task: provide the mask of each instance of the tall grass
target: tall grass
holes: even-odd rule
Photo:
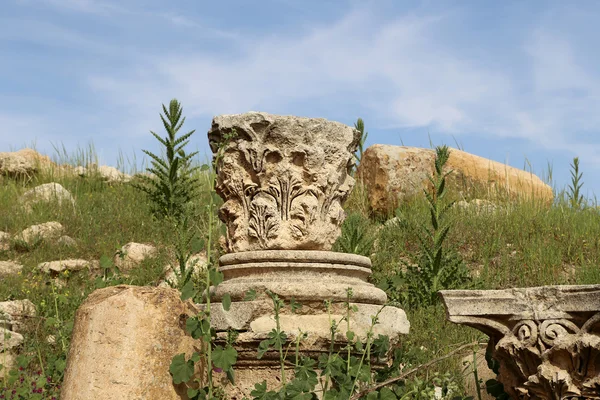
[[[65,234],[76,240],[77,245],[70,247],[43,242],[26,252],[15,248],[0,252],[0,261],[13,260],[25,266],[21,275],[2,278],[0,286],[0,301],[28,298],[36,305],[39,317],[27,326],[22,353],[31,357],[27,370],[36,371],[41,367],[52,372],[55,360],[65,356],[64,348],[48,343],[47,337],[56,334],[55,327],[43,322],[56,314],[53,305],[57,295],[62,299],[58,304],[58,312],[65,321],[72,321],[75,310],[94,287],[92,278],[81,272],[62,277],[65,286],[57,287],[53,278],[40,273],[36,267],[40,262],[71,258],[98,260],[104,255],[111,257],[119,247],[131,241],[152,243],[159,248],[159,257],[146,261],[123,282],[142,285],[156,285],[162,277],[163,267],[173,259],[168,229],[153,217],[145,196],[128,184],[109,184],[94,176],[82,177],[46,171],[28,181],[16,181],[5,179],[0,187],[0,230],[15,235],[30,225],[56,220],[65,227]],[[491,289],[559,284],[581,284],[600,283],[600,210],[592,206],[593,200],[586,199],[587,207],[580,209],[572,208],[563,188],[557,192],[553,206],[523,199],[499,198],[497,211],[476,213],[455,207],[448,213],[454,224],[446,240],[450,246],[458,250],[480,289]],[[370,239],[374,239],[372,254],[373,280],[376,284],[403,267],[401,261],[417,262],[409,259],[418,249],[419,226],[429,223],[427,203],[421,197],[400,205],[394,214],[382,217],[371,217],[366,188],[358,181],[346,205],[346,212],[361,215],[348,222],[364,221]],[[483,338],[477,331],[447,323],[440,305],[407,311],[412,326],[410,334],[402,338],[401,346],[414,362],[425,362],[461,344]],[[20,206],[20,195],[34,186],[53,181],[58,182],[71,192],[76,202],[75,210],[53,204],[35,206],[30,214]],[[205,233],[209,226],[205,205],[209,199],[212,174],[198,171],[201,184],[200,194],[194,201],[193,229]],[[54,161],[74,165],[85,165],[98,159],[93,145],[69,153],[63,145],[55,147]],[[463,372],[458,360],[449,360],[435,368],[439,371],[451,371],[458,376]],[[121,156],[120,169],[127,165],[137,165],[137,161]],[[219,223],[213,228],[215,237],[223,233],[223,226]],[[550,165],[545,179],[552,179],[553,169]],[[397,216],[393,223],[385,224],[386,219]],[[197,166],[205,161],[196,159]]]

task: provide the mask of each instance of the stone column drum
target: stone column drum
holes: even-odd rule
[[[492,355],[499,363],[499,374],[497,378],[504,386],[504,391],[514,399],[560,400],[567,399],[600,399],[600,285],[584,285],[580,286],[552,286],[517,289],[495,290],[449,290],[440,292],[450,321],[474,327],[490,336],[489,344]]]
[[[302,353],[313,355],[328,351],[330,342],[330,317],[323,302],[331,300],[331,318],[337,321],[344,316],[348,290],[352,292],[351,302],[359,309],[351,315],[353,331],[365,336],[372,319],[386,301],[386,294],[367,282],[371,265],[369,257],[332,252],[331,248],[340,233],[345,214],[342,206],[355,183],[349,172],[354,163],[354,155],[360,135],[357,130],[343,124],[320,119],[280,116],[257,112],[215,117],[208,135],[217,170],[216,191],[225,200],[218,215],[228,228],[224,245],[228,252],[219,261],[225,279],[213,292],[214,300],[219,301],[228,292],[233,302],[227,313],[218,303],[211,314],[218,331],[233,329],[241,331],[237,341],[238,359],[236,374],[243,381],[244,369],[270,369],[276,356],[267,354],[262,360],[257,360],[257,345],[275,325],[272,302],[266,293],[270,291],[286,301],[294,300],[304,306],[295,314],[285,308],[281,319],[282,329],[292,336],[301,330],[309,335],[302,345]],[[386,334],[393,340],[408,332],[409,324],[403,310],[386,306],[379,316],[374,334]],[[249,291],[257,294],[253,301],[243,301]],[[342,341],[346,329],[340,329],[338,340]]]

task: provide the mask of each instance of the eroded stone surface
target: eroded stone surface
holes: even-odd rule
[[[453,290],[440,292],[446,307],[448,319],[453,322],[472,326],[489,335],[494,357],[500,364],[498,379],[504,384],[505,391],[513,398],[550,400],[572,398],[598,398],[600,394],[600,284],[579,286],[553,286],[519,289],[476,291]]]
[[[75,201],[70,192],[61,185],[55,182],[40,185],[24,193],[21,198],[22,205],[27,209],[31,209],[32,205],[42,202],[57,202],[59,205],[68,204],[75,206]]]
[[[181,302],[179,292],[174,289],[120,285],[94,291],[77,310],[65,376],[61,391],[61,400],[86,400],[94,398],[112,400],[145,399],[185,399],[185,388],[173,386],[169,368],[173,356],[184,352],[188,358],[196,350],[197,342],[185,334],[184,326],[186,317],[194,315],[198,312],[190,302]]]
[[[93,263],[87,260],[79,259],[68,259],[66,260],[60,260],[40,263],[37,267],[39,270],[45,273],[58,274],[64,271],[69,271],[74,272],[82,270],[87,269],[89,270],[93,268]]]
[[[50,240],[55,239],[62,235],[64,231],[64,227],[59,222],[53,221],[31,226],[20,233],[17,237],[17,239],[21,240],[31,245],[37,240]]]
[[[218,215],[227,226],[227,251],[232,252],[271,249],[296,249],[329,250],[339,235],[344,216],[342,206],[354,184],[354,180],[347,172],[352,163],[360,134],[357,130],[341,123],[318,119],[275,115],[257,112],[243,114],[216,116],[212,122],[212,127],[208,134],[211,148],[218,162],[218,175],[216,189],[225,202]],[[234,138],[225,143],[227,134],[236,133]]]
[[[422,191],[429,184],[428,177],[432,175],[435,156],[433,149],[375,144],[366,149],[357,172],[357,179],[363,182],[367,189],[370,205],[375,212],[384,214],[394,210],[401,202],[422,195]],[[447,184],[449,189],[469,199],[483,195],[487,198],[506,197],[525,199],[534,198],[549,205],[553,199],[553,189],[532,173],[456,149],[452,149],[445,169],[454,171],[447,177]]]
[[[42,170],[52,170],[56,165],[46,156],[44,156],[32,149],[25,148],[15,152],[0,152],[0,175],[3,175],[16,178],[30,177]]]
[[[22,265],[12,261],[0,261],[0,277],[5,276],[12,275],[16,275],[20,272],[22,271],[23,267]]]
[[[23,343],[24,337],[20,334],[16,332],[8,330],[9,329],[0,328],[0,352],[8,351],[15,348],[19,346]]]
[[[23,328],[27,320],[36,316],[36,309],[34,304],[28,299],[21,300],[17,300],[0,302],[0,326],[19,333]]]
[[[156,247],[148,244],[130,242],[123,246],[113,259],[114,264],[122,271],[127,271],[136,267],[146,259],[155,255],[157,251]]]

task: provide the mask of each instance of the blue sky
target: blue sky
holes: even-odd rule
[[[38,149],[51,155],[58,144],[73,152],[93,142],[102,163],[115,165],[120,150],[132,159],[135,152],[139,162],[142,148],[157,151],[158,147],[148,130],[163,134],[159,117],[161,106],[175,96],[182,102],[187,120],[184,128],[196,129],[191,146],[208,155],[207,134],[213,115],[257,111],[333,119],[351,125],[359,116],[364,119],[369,133],[368,144],[379,143],[427,147],[439,144],[458,145],[466,151],[545,175],[550,163],[558,189],[569,183],[569,162],[579,155],[584,176],[584,193],[600,195],[600,25],[600,2],[504,1],[321,1],[263,0],[259,1],[149,0],[3,0],[0,15],[0,151],[14,150],[34,143]]]

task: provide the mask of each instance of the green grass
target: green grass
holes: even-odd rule
[[[93,279],[80,272],[64,277],[65,287],[56,287],[51,278],[38,272],[36,267],[40,262],[71,258],[97,260],[104,255],[112,258],[116,250],[128,242],[153,243],[159,248],[159,257],[146,261],[128,277],[117,281],[139,285],[156,285],[160,280],[163,268],[172,258],[172,241],[167,228],[153,217],[145,195],[128,184],[108,184],[96,178],[65,177],[49,173],[24,183],[3,179],[0,188],[0,230],[15,235],[30,225],[56,220],[65,227],[65,234],[78,241],[74,248],[42,243],[26,252],[13,249],[0,253],[0,260],[13,260],[25,266],[21,275],[3,279],[0,289],[0,301],[28,298],[37,306],[38,316],[27,327],[22,353],[29,358],[26,370],[32,373],[43,369],[57,385],[61,380],[60,363],[66,356],[72,320],[76,309],[94,288]],[[577,210],[570,207],[564,191],[557,194],[555,204],[550,207],[530,202],[503,203],[497,212],[480,214],[453,209],[449,216],[455,223],[447,239],[448,245],[458,250],[475,278],[475,287],[485,289],[562,284],[583,284],[600,283],[600,210],[594,207]],[[401,205],[397,212],[397,223],[384,226],[385,218],[369,216],[365,189],[358,183],[346,205],[346,212],[362,214],[365,226],[375,237],[372,258],[375,284],[402,268],[401,259],[411,260],[418,249],[419,224],[428,222],[429,215],[424,199]],[[445,322],[443,307],[438,306],[407,310],[412,332],[400,341],[404,349],[413,349],[414,362],[425,362],[443,354],[462,344],[485,338],[479,331]],[[39,204],[28,214],[19,204],[19,198],[27,189],[52,181],[58,182],[71,192],[76,202],[76,209]],[[204,236],[207,226],[206,208],[210,176],[202,172],[202,193],[194,202],[194,228]],[[72,156],[62,150],[57,159],[77,165],[96,158],[91,147]],[[448,360],[423,373],[451,371],[458,376],[463,372],[456,358]],[[65,340],[66,348],[61,343],[51,344],[46,340],[50,334]],[[220,225],[215,228],[219,236],[224,229]],[[57,319],[64,324],[53,324],[53,319]]]

